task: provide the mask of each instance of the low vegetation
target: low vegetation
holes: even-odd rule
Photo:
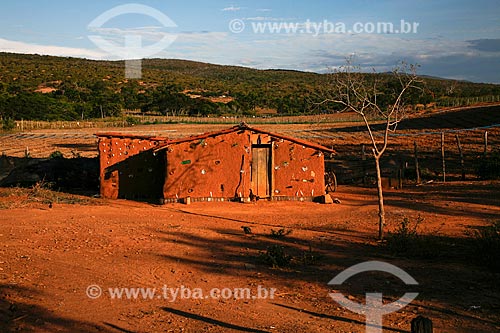
[[[21,208],[35,204],[46,206],[47,208],[51,208],[56,204],[67,204],[94,205],[98,204],[98,200],[88,197],[82,196],[56,191],[52,189],[52,184],[47,182],[41,181],[29,188],[14,187],[10,188],[0,188],[0,198],[5,198],[0,201],[0,209],[6,209]]]
[[[476,172],[480,179],[500,179],[500,151],[496,151],[491,154],[479,158],[477,163]]]
[[[285,250],[283,246],[276,244],[272,244],[274,245],[269,246],[265,252],[261,252],[259,257],[262,262],[271,266],[274,268],[282,268],[290,266],[292,258],[292,256],[288,255]]]
[[[178,60],[147,59],[143,61],[143,78],[139,80],[128,80],[124,78],[124,63],[120,61],[94,61],[82,59],[20,54],[0,53],[0,115],[1,119],[28,120],[64,120],[73,121],[122,116],[122,110],[140,110],[141,114],[179,116],[257,115],[267,112],[276,115],[297,115],[335,112],[340,110],[334,107],[318,107],[317,91],[326,84],[326,76],[314,73],[280,70],[260,70],[231,66],[223,66]],[[500,97],[500,85],[480,84],[430,78],[424,78],[424,89],[412,95],[409,102],[418,109],[437,106],[455,106],[481,102],[499,101]],[[380,86],[389,88],[395,84],[395,78],[388,74],[377,74],[382,82]],[[127,121],[130,126],[134,123]]]
[[[442,247],[446,246],[445,242],[436,235],[424,235],[419,232],[419,226],[423,223],[424,219],[419,215],[414,221],[407,217],[404,217],[395,230],[389,233],[385,244],[388,250],[395,255],[409,258],[432,259],[442,255]]]

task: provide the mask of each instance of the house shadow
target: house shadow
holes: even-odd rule
[[[163,188],[165,180],[166,161],[164,152],[155,154],[151,149],[129,157],[124,160],[109,167],[104,170],[105,181],[115,175],[117,176],[118,198],[153,203],[159,203],[163,196]]]

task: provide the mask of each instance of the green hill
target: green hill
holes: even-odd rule
[[[287,70],[259,70],[234,66],[223,66],[183,60],[148,59],[143,61],[143,77],[139,80],[125,80],[124,75],[124,61],[96,61],[74,58],[0,53],[0,114],[1,118],[48,120],[72,120],[116,116],[120,116],[123,109],[140,109],[144,112],[159,114],[186,115],[221,115],[254,114],[264,110],[270,110],[280,114],[304,114],[333,111],[316,109],[313,104],[321,98],[317,92],[327,84],[327,75]],[[422,93],[412,96],[412,104],[440,103],[464,103],[466,98],[478,100],[500,95],[500,85],[480,84],[430,78],[425,78],[425,88]],[[390,87],[391,74],[375,74],[383,76]]]

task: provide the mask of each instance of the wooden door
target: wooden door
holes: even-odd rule
[[[252,147],[252,190],[254,194],[260,197],[269,197],[271,192],[270,171],[271,164],[270,155],[271,150],[269,146],[260,145]]]

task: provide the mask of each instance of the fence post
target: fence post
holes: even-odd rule
[[[464,157],[462,148],[459,136],[460,135],[456,134],[456,138],[457,146],[459,151],[460,157],[460,162],[462,175],[461,177],[462,181],[465,181],[466,177],[464,163]]]
[[[485,131],[484,136],[484,154],[483,152],[484,157],[486,157],[488,148],[488,131]]]
[[[445,135],[443,131],[441,134],[441,148],[442,166],[443,178],[443,182],[446,182],[446,172],[445,153]]]
[[[411,333],[432,333],[433,331],[433,324],[431,320],[422,316],[418,316],[411,321]]]
[[[416,180],[417,184],[420,184],[421,182],[419,166],[418,153],[418,148],[417,143],[418,142],[414,141],[414,154],[415,164],[416,176]]]
[[[402,190],[403,186],[403,176],[404,178],[403,171],[403,164],[404,163],[400,162],[397,175],[398,179],[398,190]]]

